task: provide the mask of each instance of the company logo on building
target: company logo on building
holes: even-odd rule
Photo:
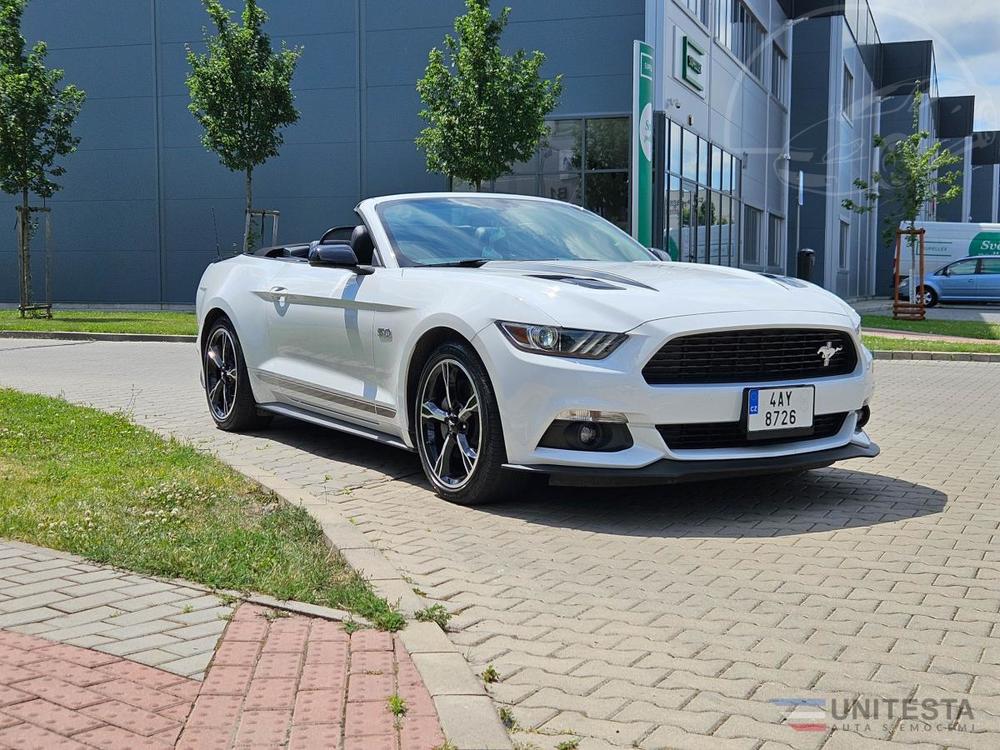
[[[700,47],[688,36],[684,36],[682,46],[681,79],[690,86],[699,92],[704,90],[703,74],[705,51]]]

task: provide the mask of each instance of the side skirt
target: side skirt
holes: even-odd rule
[[[368,439],[382,444],[412,452],[415,450],[406,445],[400,438],[366,427],[344,421],[296,407],[277,403],[267,403],[258,405],[259,410],[304,421],[321,426]]]

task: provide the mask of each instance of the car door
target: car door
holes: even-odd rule
[[[285,269],[273,279],[269,294],[270,307],[268,318],[269,357],[256,374],[271,386],[278,398],[285,404],[339,418],[371,425],[381,421],[375,398],[373,371],[374,299],[379,282],[378,274],[360,275],[351,269],[315,266],[302,262],[285,264]]]
[[[961,300],[974,298],[979,260],[974,258],[957,261],[946,268],[946,273],[941,276],[939,283],[941,290],[940,299]]]
[[[988,301],[1000,301],[1000,257],[985,257],[980,260],[979,271],[976,278],[976,285],[975,294],[976,298]]]

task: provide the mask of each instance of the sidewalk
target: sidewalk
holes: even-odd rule
[[[166,748],[221,750],[244,746],[325,750],[430,750],[444,743],[430,695],[397,636],[367,629],[348,634],[342,623],[245,604],[233,606],[203,591],[94,565],[62,553],[0,540],[0,747],[4,750],[62,750]],[[393,694],[403,699],[406,713],[395,717],[388,707]]]

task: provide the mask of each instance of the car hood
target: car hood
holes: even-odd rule
[[[765,312],[769,311],[827,313],[850,317],[854,313],[840,298],[812,284],[795,279],[703,264],[658,262],[522,262],[492,261],[478,268],[437,268],[434,272],[462,274],[462,283],[472,287],[487,286],[514,296],[522,303],[539,309],[563,326],[625,331],[648,321],[681,316],[739,312]]]

